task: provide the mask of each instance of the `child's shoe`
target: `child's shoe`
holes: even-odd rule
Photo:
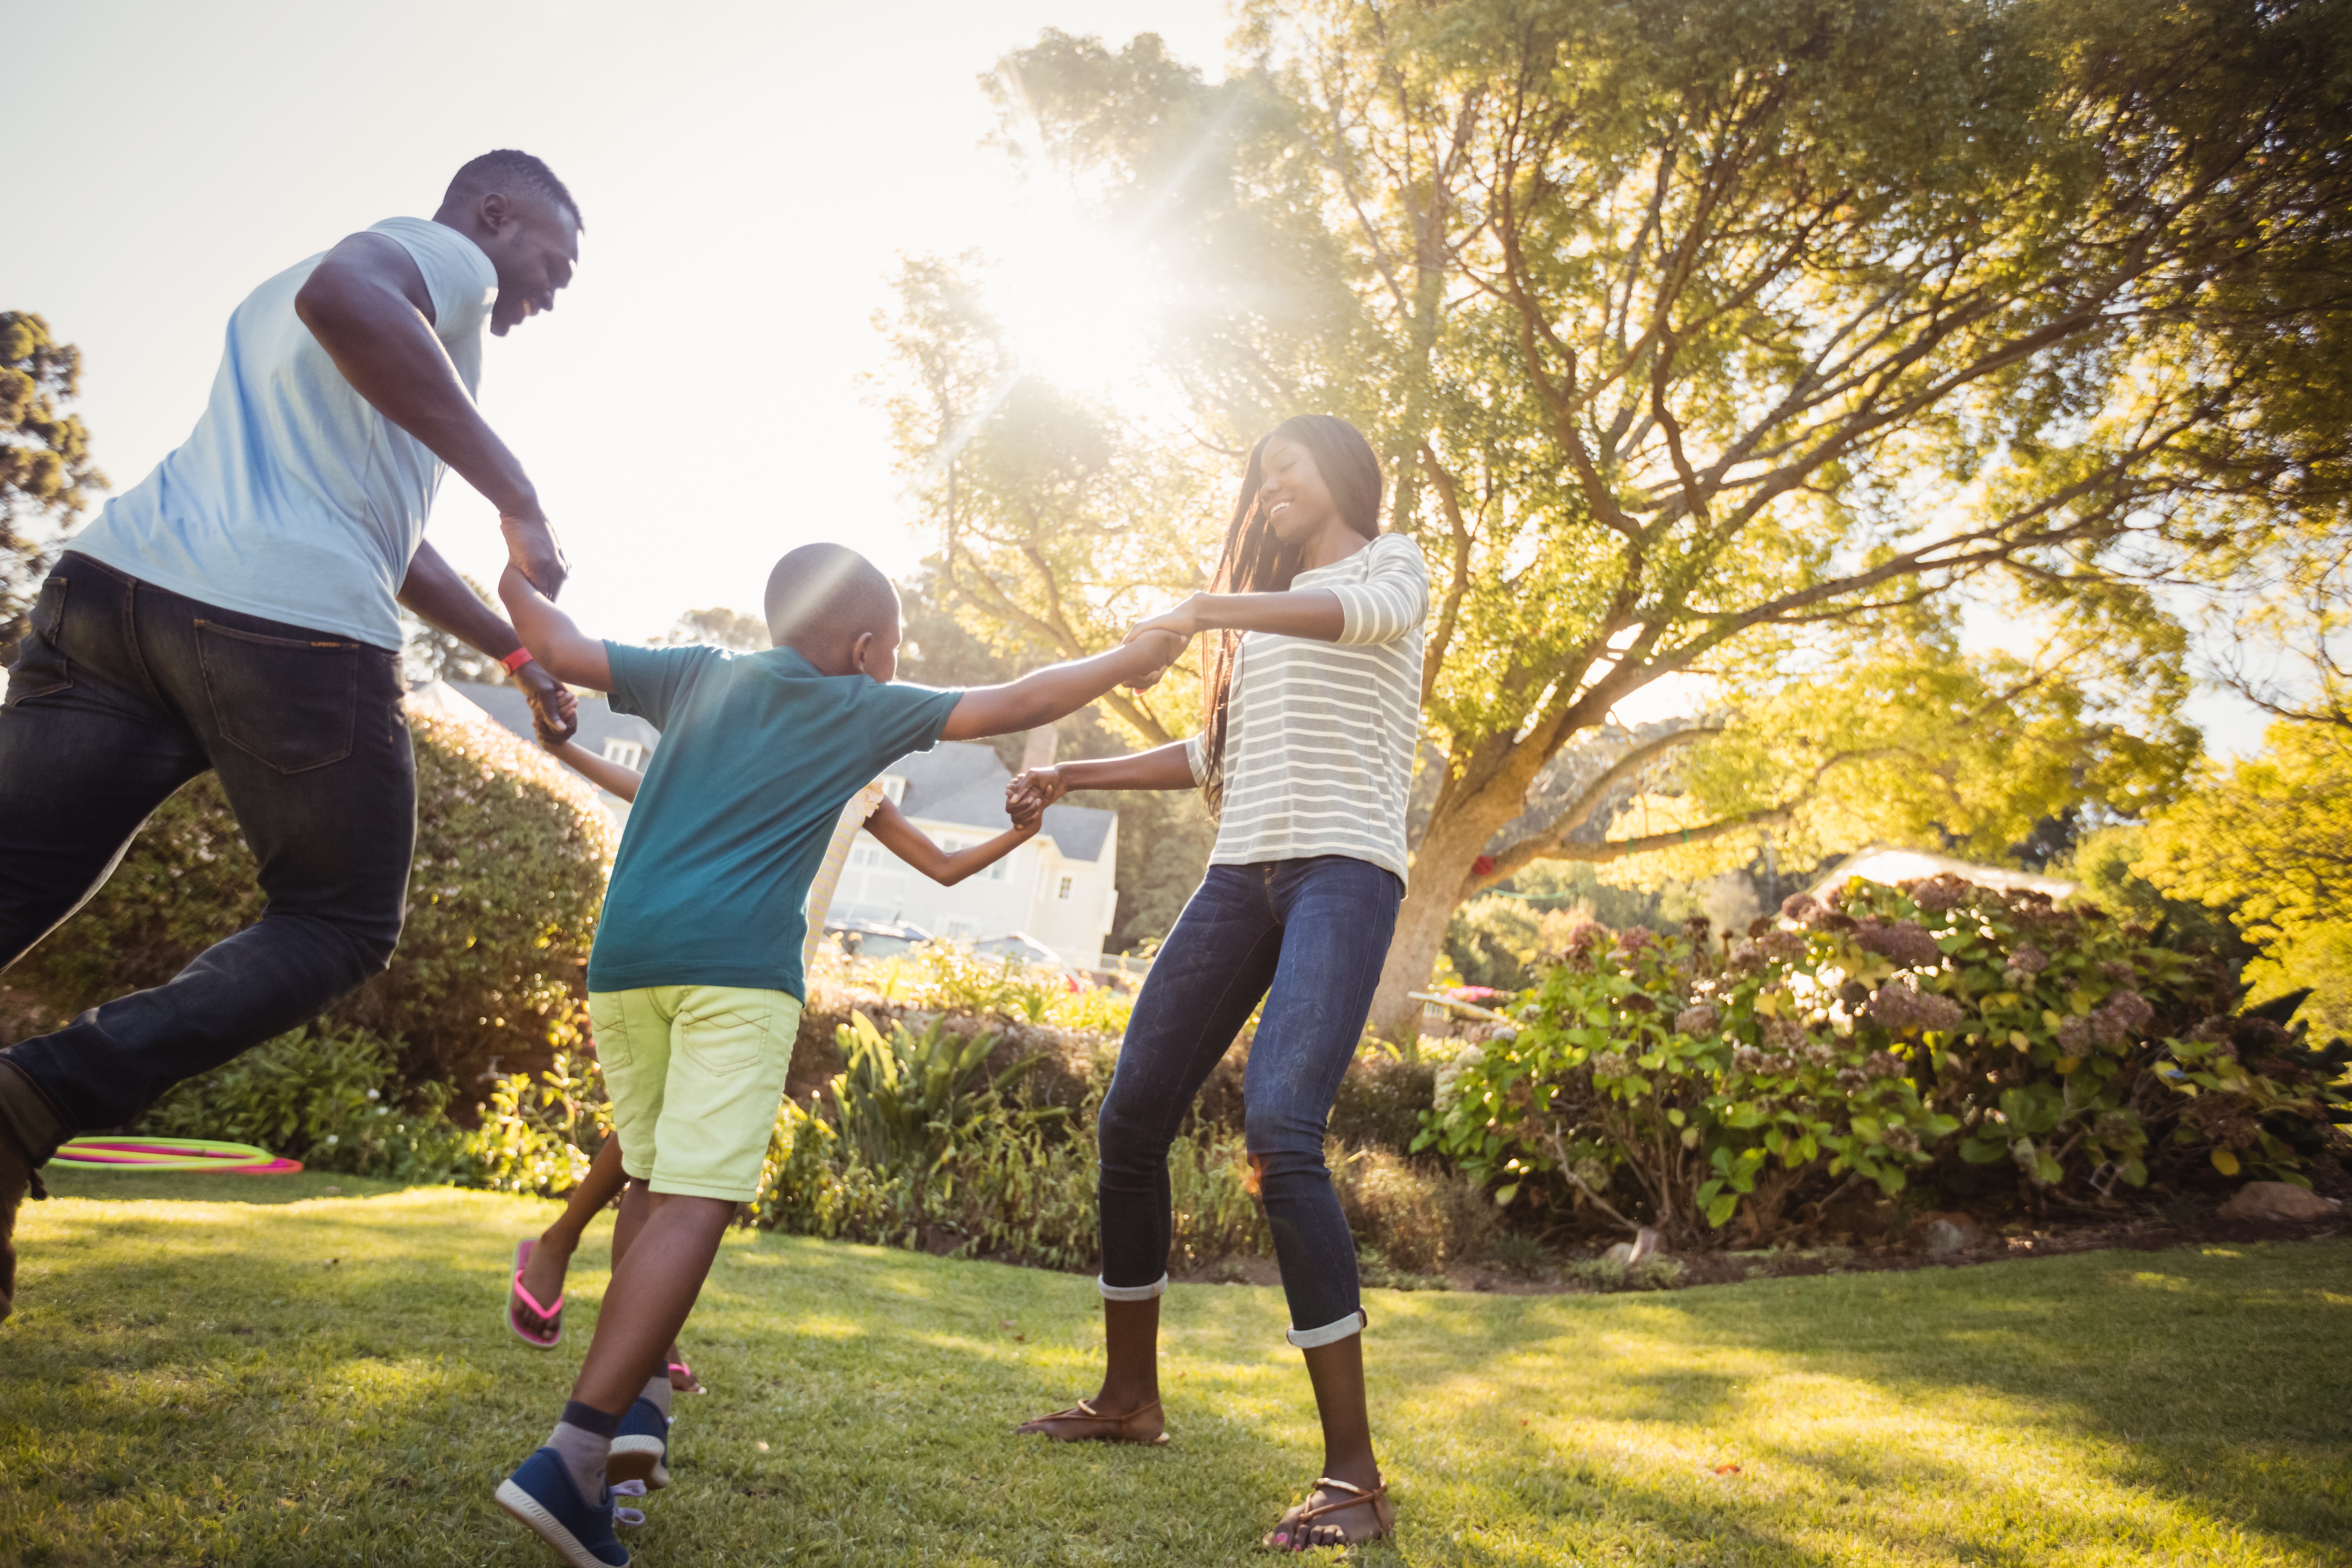
[[[631,1405],[613,1439],[607,1463],[607,1478],[614,1483],[643,1479],[650,1489],[661,1489],[670,1483],[667,1464],[668,1420],[650,1399],[640,1397]]]
[[[614,1510],[609,1488],[595,1507],[584,1502],[556,1449],[542,1447],[526,1460],[496,1491],[497,1504],[547,1542],[572,1568],[630,1568],[632,1557],[614,1535]]]

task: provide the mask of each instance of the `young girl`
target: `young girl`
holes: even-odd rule
[[[1310,1497],[1284,1514],[1264,1544],[1285,1551],[1349,1544],[1388,1534],[1395,1522],[1370,1443],[1361,1356],[1362,1313],[1353,1242],[1323,1161],[1323,1134],[1337,1089],[1358,1047],[1404,890],[1406,809],[1417,735],[1428,579],[1412,542],[1378,531],[1381,476],[1371,447],[1349,424],[1328,416],[1286,420],[1254,449],[1213,587],[1136,629],[1210,634],[1202,734],[1142,753],[1034,770],[1014,782],[1013,808],[1037,811],[1072,789],[1204,789],[1221,821],[1208,871],[1160,952],[1139,995],[1099,1118],[1099,1203],[1108,1368],[1096,1396],[1019,1428],[1061,1440],[1165,1441],[1155,1358],[1159,1312],[1172,1232],[1167,1153],[1200,1087],[1263,998],[1244,1085],[1246,1147],[1273,1235],[1293,1324],[1319,1407],[1327,1458]]]
[[[900,859],[941,885],[952,886],[1006,856],[1039,831],[1043,807],[1017,818],[1013,827],[979,845],[954,852],[944,851],[909,821],[876,781],[856,795],[843,813],[810,893],[805,963],[821,941],[824,915],[855,839],[861,829],[870,833]],[[554,1348],[562,1337],[562,1288],[569,1261],[590,1221],[620,1195],[625,1180],[618,1139],[607,1138],[560,1216],[538,1238],[520,1240],[506,1311],[508,1326],[525,1342],[541,1349]],[[634,803],[643,775],[565,741],[555,741],[543,731],[539,738],[550,752],[611,795]],[[643,1204],[624,1201],[613,1236],[613,1260],[616,1267],[643,1220]],[[691,1394],[704,1391],[674,1343],[667,1355],[667,1372],[672,1389]]]

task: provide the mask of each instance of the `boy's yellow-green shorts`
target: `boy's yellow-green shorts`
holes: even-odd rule
[[[741,1202],[753,1198],[785,1082],[803,1004],[782,991],[690,984],[590,994],[591,1019],[627,1175],[649,1181],[651,1191]]]

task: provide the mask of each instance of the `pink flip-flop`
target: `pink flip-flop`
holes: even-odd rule
[[[708,1392],[683,1358],[667,1363],[665,1370],[670,1380],[674,1393],[700,1394]],[[680,1378],[684,1378],[684,1384],[680,1385]]]
[[[517,1336],[534,1348],[551,1349],[561,1342],[563,1299],[560,1293],[551,1305],[542,1305],[523,1287],[523,1274],[535,1246],[535,1239],[527,1238],[518,1242],[509,1295],[504,1310],[505,1322]],[[533,1314],[548,1327],[536,1332],[525,1326],[516,1314],[519,1306]]]

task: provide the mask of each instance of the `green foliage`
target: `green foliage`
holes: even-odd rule
[[[1060,1268],[1085,1267],[1097,1256],[1097,1156],[1091,1129],[1099,1103],[1098,1089],[1066,1121],[1066,1108],[1008,1104],[1005,1092],[1042,1058],[1027,1058],[987,1079],[982,1075],[993,1036],[960,1037],[935,1019],[919,1037],[898,1025],[887,1039],[862,1012],[838,1032],[847,1070],[832,1080],[833,1104],[783,1105],[765,1158],[760,1191],[749,1208],[751,1224],[789,1232],[959,1251]],[[1171,1160],[1178,1265],[1267,1249],[1269,1243],[1237,1135],[1207,1126],[1176,1146]]]
[[[2161,945],[2216,957],[2236,973],[2258,951],[2236,931],[2225,913],[2194,901],[2169,897],[2134,869],[2135,863],[2146,858],[2146,829],[2137,826],[2124,825],[2101,827],[2083,836],[2066,858],[2048,864],[2048,875],[2077,882],[2082,887],[2076,901],[2095,904],[2116,919],[2148,927]]]
[[[1751,1242],[1781,1233],[1798,1199],[1826,1197],[1842,1178],[1897,1194],[1940,1162],[2011,1167],[2028,1201],[2062,1188],[2084,1202],[2158,1175],[2252,1173],[2295,1182],[2308,1155],[2342,1143],[2329,1119],[2341,1098],[2285,1061],[2250,1068],[2238,1056],[2285,1049],[2286,1033],[2271,1021],[2232,1019],[2233,986],[2211,963],[2151,943],[2145,930],[1944,877],[1897,890],[1853,879],[1827,908],[1792,899],[1801,930],[1769,929],[1720,954],[1702,938],[1587,929],[1522,1008],[1524,1028],[1460,1055],[1444,1070],[1417,1147],[1436,1147],[1509,1200],[1536,1181],[1619,1215],[1627,1198],[1685,1245],[1703,1240],[1738,1217]]]
[[[1415,1147],[1435,1147],[1509,1203],[1530,1178],[1555,1173],[1580,1198],[1615,1212],[1606,1194],[1622,1175],[1661,1230],[1687,1246],[1742,1213],[1753,1237],[1775,1233],[1788,1201],[1807,1184],[1852,1173],[1894,1193],[1929,1158],[1926,1147],[1959,1125],[1929,1110],[1895,1059],[1863,1031],[1808,1031],[1781,970],[1749,964],[1719,968],[1704,942],[1633,929],[1612,945],[1601,928],[1588,925],[1523,1009],[1526,1028],[1461,1053],[1440,1075],[1437,1102]]]
[[[421,714],[411,716],[417,771],[417,837],[405,926],[390,970],[327,1010],[329,1025],[403,1041],[404,1081],[468,1083],[493,1063],[527,1064],[577,1047],[583,1036],[582,983],[614,842],[613,829],[586,785],[542,753],[505,732]],[[199,952],[259,919],[264,902],[252,858],[216,782],[208,773],[177,793],[149,820],[108,882],[83,909],[10,971],[10,984],[68,1015],[127,991],[164,983]]]
[[[960,1139],[970,1136],[1001,1103],[1001,1091],[1045,1058],[1041,1055],[1024,1058],[992,1079],[982,1079],[980,1070],[997,1037],[988,1035],[960,1036],[947,1032],[945,1018],[934,1018],[919,1037],[898,1025],[887,1040],[863,1011],[838,1030],[839,1046],[848,1068],[831,1081],[843,1138],[851,1150],[876,1167],[911,1166],[953,1185],[952,1165]]]
[[[2305,1012],[2320,1033],[2352,1036],[2352,972],[2343,962],[2352,952],[2352,726],[2282,721],[2268,728],[2264,752],[2209,776],[2199,788],[2153,819],[2147,832],[2143,857],[2131,868],[2173,897],[2229,910],[2232,922],[2264,951],[2244,973],[2259,993],[2273,994],[2308,985],[2315,990]]]
[[[613,1129],[613,1116],[599,1072],[560,1051],[550,1068],[539,1073],[514,1073],[497,1079],[477,1130],[465,1136],[466,1163],[458,1184],[494,1191],[554,1196],[572,1191],[584,1177],[595,1153]]]
[[[1802,866],[1874,843],[1938,844],[1953,854],[1997,863],[2043,818],[2091,806],[2108,816],[2137,816],[2177,791],[2202,742],[2177,709],[2188,689],[2177,668],[2180,635],[2167,631],[2167,658],[2152,658],[2148,633],[2121,634],[2107,617],[2086,615],[2043,642],[2032,658],[1961,648],[1957,621],[1840,640],[1821,672],[1793,680],[1767,667],[1722,682],[1739,716],[1722,734],[1689,745],[1665,780],[1635,795],[1611,822],[1612,838],[1646,848],[1603,869],[1603,879],[1654,886],[1667,877],[1690,881],[1749,864],[1761,832],[1770,831],[1780,859]]]
[[[1010,957],[982,955],[953,942],[919,943],[904,952],[863,963],[861,978],[887,1003],[982,1018],[995,1017],[1112,1037],[1123,1034],[1134,1005],[1131,994],[1110,987],[1082,987],[1074,991],[1061,972],[1021,964]]]
[[[88,506],[91,491],[108,489],[108,481],[91,461],[89,434],[79,416],[62,407],[77,395],[81,357],[77,346],[57,342],[39,314],[0,310],[0,663],[11,658],[36,586],[58,552],[58,540]]]
[[[134,1130],[148,1135],[243,1142],[301,1162],[305,1167],[423,1184],[460,1179],[469,1167],[464,1135],[445,1114],[449,1091],[442,1084],[427,1083],[404,1096],[397,1084],[398,1047],[360,1029],[301,1028],[258,1046],[217,1068],[178,1084],[141,1116]]]
[[[475,1129],[461,1128],[449,1116],[450,1086],[434,1079],[403,1089],[399,1047],[361,1030],[296,1029],[174,1087],[140,1118],[135,1130],[148,1134],[242,1142],[302,1161],[306,1167],[419,1184],[444,1183],[508,1193],[557,1197],[578,1184],[612,1125],[610,1107],[593,1068],[558,1052],[550,1069],[499,1077]]]
[[[1481,1254],[1500,1228],[1496,1215],[1475,1181],[1431,1161],[1412,1162],[1394,1152],[1377,1149],[1349,1149],[1336,1139],[1327,1140],[1327,1162],[1343,1210],[1362,1247],[1374,1252],[1384,1267],[1409,1276],[1436,1276]]]
[[[1501,990],[1519,991],[1533,983],[1528,968],[1542,947],[1541,913],[1527,901],[1503,894],[1487,894],[1463,904],[1455,912],[1448,929],[1445,952],[1465,983]]]

